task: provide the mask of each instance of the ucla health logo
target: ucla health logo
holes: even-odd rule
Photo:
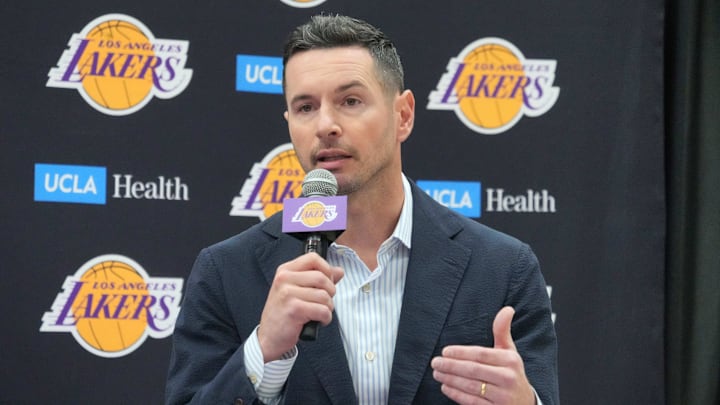
[[[35,164],[34,201],[97,204],[106,204],[106,167],[47,164]]]
[[[293,147],[291,143],[286,143],[275,148],[266,155],[261,162],[254,164],[238,195],[232,199],[232,207],[229,214],[235,216],[257,217],[262,221],[283,209],[283,201],[287,198],[295,198],[302,195],[302,184],[305,174],[298,160]]]
[[[107,14],[93,20],[79,32],[72,35],[65,50],[59,59],[56,67],[50,69],[46,86],[77,90],[88,104],[97,110],[108,115],[119,116],[131,114],[143,108],[154,96],[163,99],[173,98],[185,90],[192,78],[192,70],[185,67],[189,45],[187,40],[157,39],[144,24],[132,17],[121,14]]]
[[[327,0],[280,0],[284,3],[293,7],[300,8],[309,8],[314,7],[325,2]]]
[[[246,55],[236,55],[236,91],[261,93],[282,94],[282,77],[283,71],[282,62],[282,58],[278,57]]]
[[[557,61],[548,59],[526,59],[520,51],[512,43],[500,38],[484,38],[475,41],[465,47],[457,57],[451,58],[444,73],[429,96],[428,109],[454,111],[459,119],[470,129],[481,134],[499,134],[510,129],[524,116],[537,117],[548,111],[555,103],[559,94],[559,88],[554,86]]]
[[[107,171],[106,167],[71,165],[48,164],[41,163],[35,164],[34,187],[34,200],[42,202],[54,202],[96,204],[106,204],[107,187]],[[119,199],[148,200],[183,201],[189,201],[189,187],[177,176],[170,177],[158,176],[150,181],[138,180],[131,174],[112,174],[113,183],[110,187],[112,191],[112,198]]]
[[[150,277],[138,263],[127,257],[114,254],[96,256],[84,264],[72,275],[66,278],[51,308],[42,318],[41,332],[69,332],[81,346],[91,353],[101,357],[112,358],[124,356],[136,350],[149,336],[158,339],[171,335],[179,312],[183,282],[181,278]]]
[[[468,217],[475,218],[481,217],[481,182],[447,181],[438,181],[418,180],[417,185],[435,200],[441,204],[456,211],[457,212]]]

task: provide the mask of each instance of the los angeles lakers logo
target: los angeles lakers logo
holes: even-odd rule
[[[310,201],[300,207],[292,218],[292,222],[299,222],[309,228],[316,228],[328,222],[331,222],[337,218],[338,214],[335,206],[325,204],[320,201]]]
[[[309,8],[314,7],[325,2],[327,0],[280,0],[284,3],[293,7],[300,8]]]
[[[151,278],[139,264],[125,256],[110,254],[96,257],[82,265],[73,276],[68,276],[50,311],[45,313],[42,319],[41,332],[70,332],[79,344],[88,351],[98,356],[111,358],[124,356],[136,350],[148,336],[155,338],[165,338],[173,332],[181,298],[183,278]]]
[[[121,14],[108,14],[93,20],[79,33],[73,34],[56,67],[50,69],[46,86],[59,88],[76,89],[90,106],[103,113],[115,116],[122,116],[134,113],[142,108],[154,97],[165,99],[173,98],[182,92],[188,85],[192,76],[192,69],[185,69],[189,42],[184,40],[156,39],[152,33],[144,24],[132,17]]]
[[[263,220],[282,210],[284,199],[301,197],[302,191],[302,184],[305,174],[297,158],[291,142],[277,147],[267,154],[260,163],[254,164],[250,172],[250,176],[244,183],[238,196],[234,197],[232,201],[231,216],[255,216]]]
[[[447,66],[447,71],[440,79],[435,90],[430,93],[427,108],[438,110],[453,110],[461,121],[469,128],[481,134],[498,134],[506,131],[515,125],[523,116],[536,117],[545,113],[553,106],[559,96],[559,87],[553,87],[557,61],[547,59],[526,59],[520,51],[508,41],[498,38],[484,38],[475,41],[464,48],[457,57],[451,58]]]

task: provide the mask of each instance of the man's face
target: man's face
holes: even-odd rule
[[[285,69],[287,111],[284,116],[288,122],[290,136],[300,162],[305,171],[321,168],[331,171],[338,181],[339,194],[349,194],[370,183],[382,186],[390,178],[400,174],[400,145],[408,136],[412,127],[412,118],[407,122],[414,112],[414,101],[410,92],[392,95],[385,91],[378,79],[374,63],[367,49],[360,47],[342,47],[326,49],[314,49],[297,53],[288,60]]]

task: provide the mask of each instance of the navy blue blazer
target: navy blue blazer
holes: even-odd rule
[[[444,346],[453,344],[493,346],[492,324],[495,316],[504,305],[515,307],[511,332],[525,365],[526,375],[545,405],[559,404],[557,373],[557,343],[546,286],[535,255],[526,244],[460,215],[440,205],[413,184],[413,217],[412,246],[391,373],[389,404],[439,404],[452,402],[441,393],[439,384],[432,377],[431,360]],[[244,368],[243,343],[258,324],[276,268],[302,253],[302,241],[281,232],[281,215],[277,214],[235,236],[201,251],[188,278],[183,302],[175,328],[166,391],[166,403],[229,404],[260,403]],[[298,342],[299,354],[284,390],[285,404],[330,404],[349,405],[357,402],[336,318],[330,325],[321,328],[316,342]]]

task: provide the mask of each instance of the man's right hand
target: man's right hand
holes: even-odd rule
[[[257,334],[265,362],[276,360],[294,347],[299,339],[299,335],[305,323],[316,320],[325,326],[332,321],[332,313],[334,306],[332,299],[335,294],[335,285],[344,275],[342,268],[332,266],[316,253],[307,253],[278,267],[263,310]]]

